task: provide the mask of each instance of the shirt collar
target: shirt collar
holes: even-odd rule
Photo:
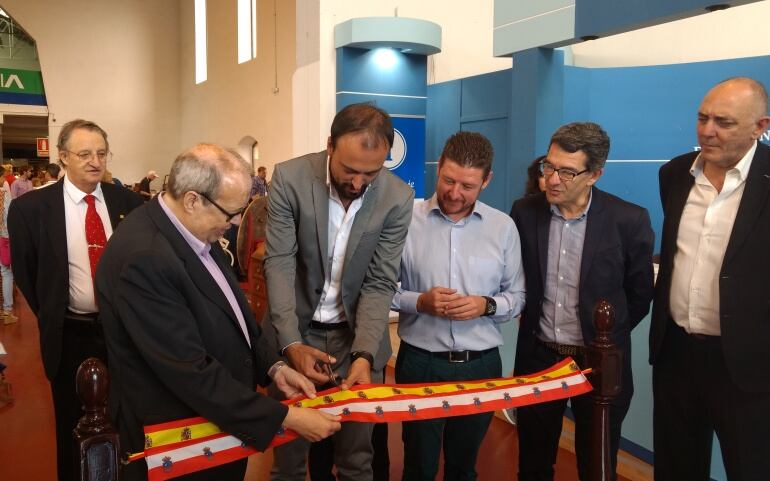
[[[437,193],[434,193],[428,201],[429,210],[427,211],[430,213],[434,213],[443,217],[447,220],[451,222],[456,222],[449,218],[446,214],[442,212],[438,203],[437,198]],[[471,214],[476,216],[481,219],[483,219],[483,214],[481,208],[481,203],[477,200],[474,204]],[[466,216],[464,219],[466,219],[471,216]],[[462,221],[463,219],[460,219],[458,222]]]
[[[83,201],[86,195],[89,195],[82,191],[71,182],[66,174],[65,174],[63,187],[65,194],[69,196],[73,203],[77,204]],[[104,199],[103,192],[101,188],[101,183],[97,183],[95,190],[91,193],[99,202],[104,203]]]
[[[592,203],[592,199],[593,187],[589,191],[589,199],[587,204],[584,210],[581,215],[575,218],[571,219],[565,219],[563,215],[556,205],[550,204],[550,209],[553,214],[558,216],[565,220],[572,221],[578,221],[583,219],[586,217]]]
[[[169,219],[195,253],[202,257],[208,253],[211,247],[210,244],[205,243],[196,237],[187,229],[173,212],[169,206],[165,203],[164,198],[165,190],[157,196],[159,203],[161,207]]]
[[[757,143],[756,140],[752,146],[735,166],[728,171],[728,175],[731,172],[737,172],[741,181],[746,181],[757,147]],[[690,173],[692,176],[697,178],[703,171],[703,160],[699,154],[693,162],[690,168]]]

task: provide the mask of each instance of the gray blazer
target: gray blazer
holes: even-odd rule
[[[327,184],[327,151],[294,158],[277,165],[272,178],[268,204],[267,242],[265,266],[269,308],[268,321],[274,329],[266,328],[266,335],[275,335],[275,347],[280,349],[294,342],[301,342],[322,294],[326,271],[330,268],[328,260],[328,218],[329,188]],[[355,334],[351,351],[366,351],[375,355],[374,369],[381,370],[391,355],[388,327],[389,306],[395,291],[400,260],[413,207],[413,190],[385,168],[370,185],[352,226],[343,266],[342,283],[342,297],[346,318]]]

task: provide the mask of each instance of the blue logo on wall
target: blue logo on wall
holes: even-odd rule
[[[407,154],[407,144],[403,134],[398,129],[394,129],[394,139],[392,147],[388,157],[385,162],[384,166],[390,170],[398,168],[405,161]]]
[[[394,129],[394,141],[389,155],[384,165],[394,174],[398,176],[415,190],[415,198],[424,198],[425,168],[425,119],[393,116],[392,121]]]

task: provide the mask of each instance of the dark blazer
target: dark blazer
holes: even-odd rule
[[[265,271],[269,301],[269,322],[275,329],[270,333],[277,348],[282,348],[293,342],[301,341],[299,336],[308,330],[310,321],[321,297],[326,272],[330,267],[328,260],[328,222],[329,188],[327,184],[327,152],[323,151],[277,164],[272,178],[268,204],[267,243]],[[367,351],[374,356],[374,370],[382,369],[392,353],[387,327],[389,308],[395,291],[401,256],[412,212],[414,191],[385,168],[368,188],[351,229],[343,266],[342,283],[342,300],[347,320],[355,334],[351,351]]]
[[[579,296],[579,314],[584,342],[588,344],[595,338],[593,311],[598,300],[607,299],[615,309],[615,324],[611,334],[613,339],[624,352],[624,361],[630,367],[630,332],[648,312],[653,295],[653,274],[652,257],[654,237],[648,212],[643,208],[593,187],[591,204],[588,214],[580,271]],[[544,193],[520,199],[514,203],[511,214],[517,226],[522,242],[522,256],[526,279],[527,299],[519,330],[516,360],[530,356],[536,347],[536,337],[538,333],[544,295],[551,212]]]
[[[9,236],[11,245],[12,263],[15,281],[39,321],[42,359],[47,377],[52,380],[57,373],[61,356],[63,320],[68,307],[69,295],[69,271],[63,185],[63,179],[53,185],[28,192],[11,203],[8,219]],[[106,183],[101,183],[113,231],[127,214],[143,203],[141,198],[129,190]]]
[[[742,389],[749,392],[770,392],[770,373],[760,367],[770,363],[770,271],[770,147],[759,143],[748,174],[744,191],[734,223],[719,275],[720,324],[722,349],[731,378]],[[674,258],[681,214],[695,180],[689,170],[698,152],[692,152],[675,158],[660,168],[659,175],[661,200],[664,212],[660,266],[657,281],[650,334],[650,362],[654,364],[661,351],[666,330],[670,322],[669,302]]]
[[[97,272],[96,285],[110,364],[110,414],[118,429],[125,449],[134,452],[142,450],[144,445],[142,426],[194,416],[202,416],[247,443],[261,450],[267,446],[285,418],[287,407],[255,391],[255,385],[268,383],[267,370],[277,359],[277,355],[260,342],[261,331],[218,243],[211,244],[211,256],[220,267],[234,293],[245,319],[251,340],[250,347],[226,298],[202,262],[173,224],[155,198],[135,211],[114,234],[101,259]]]

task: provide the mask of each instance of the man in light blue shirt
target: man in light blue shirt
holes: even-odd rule
[[[525,292],[518,231],[509,216],[477,200],[480,193],[490,183],[493,150],[489,141],[479,133],[459,132],[449,138],[440,157],[436,192],[433,197],[415,206],[401,262],[401,286],[393,299],[393,308],[400,312],[398,332],[401,340],[396,366],[396,382],[401,383],[465,381],[500,377],[502,369],[498,347],[504,343],[498,324],[509,321],[519,314],[524,306]],[[475,464],[479,446],[491,422],[492,412],[451,418],[403,423],[404,457],[404,480],[434,480],[438,470],[439,454],[443,443],[445,480],[476,479]]]

